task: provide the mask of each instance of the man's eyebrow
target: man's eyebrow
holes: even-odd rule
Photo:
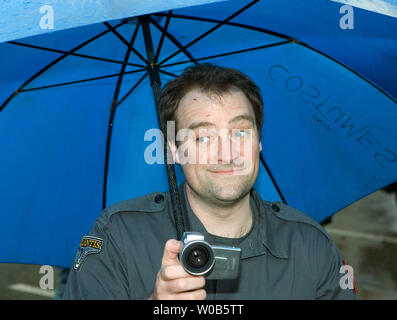
[[[189,129],[193,130],[198,128],[201,127],[213,127],[217,126],[213,123],[206,121],[201,121],[197,122],[194,122],[188,126],[188,130]]]
[[[249,121],[254,127],[255,123],[253,117],[248,114],[241,114],[243,115],[239,115],[230,120],[229,119],[229,123],[233,123],[241,121]],[[206,121],[197,121],[199,122],[194,122],[188,126],[188,130],[189,129],[193,130],[201,127],[214,127],[217,125],[213,123]]]
[[[243,120],[247,121],[252,122],[250,123],[254,126],[255,125],[255,121],[254,121],[253,117],[247,114],[241,114],[243,115],[239,115],[230,120],[229,123],[231,123],[241,121],[245,121]]]

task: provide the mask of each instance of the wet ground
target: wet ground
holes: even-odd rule
[[[333,216],[332,221],[324,226],[339,248],[343,257],[347,264],[353,267],[353,274],[358,292],[358,299],[363,300],[388,299],[397,299],[397,209],[396,196],[382,191],[378,191],[344,209]],[[41,266],[35,265],[0,264],[0,299],[52,299],[57,285],[57,272],[54,268],[54,289],[40,289],[40,283],[48,286],[48,281],[43,281],[42,277],[48,275],[48,272],[40,273]]]
[[[378,191],[344,209],[333,216],[331,223],[325,226],[329,234],[338,246],[344,259],[348,265],[352,265],[354,272],[354,276],[357,286],[359,299],[367,300],[380,299],[397,299],[397,210],[396,195],[380,191]]]

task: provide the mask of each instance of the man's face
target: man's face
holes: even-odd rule
[[[177,112],[177,142],[181,134],[186,137],[176,145],[171,145],[176,162],[181,164],[188,186],[201,198],[213,203],[225,205],[232,204],[241,199],[250,191],[257,177],[259,165],[259,152],[261,151],[253,108],[244,94],[239,90],[232,90],[220,96],[207,94],[198,89],[193,89],[184,96],[180,102]]]

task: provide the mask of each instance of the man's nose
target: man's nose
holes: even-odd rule
[[[235,144],[231,138],[229,132],[225,132],[227,133],[221,134],[218,137],[218,163],[232,163],[235,158],[238,157],[238,151],[235,145]]]

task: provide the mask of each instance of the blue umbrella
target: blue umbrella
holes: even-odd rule
[[[196,63],[209,62],[239,69],[251,77],[261,88],[265,102],[261,167],[255,187],[263,198],[270,201],[282,201],[306,213],[320,222],[351,203],[397,180],[397,135],[395,131],[397,116],[397,85],[395,79],[397,63],[396,21],[393,17],[354,7],[354,29],[341,29],[340,3],[325,1],[309,1],[302,3],[291,1],[248,1],[236,0],[186,7],[177,1],[150,7],[142,6],[140,12],[126,10],[126,0],[113,10],[97,5],[99,14],[92,14],[89,23],[83,23],[82,16],[93,9],[79,11],[79,19],[66,19],[71,10],[59,14],[68,22],[55,28],[58,9],[54,8],[54,32],[42,31],[27,28],[28,32],[14,32],[6,26],[0,49],[1,72],[0,79],[0,197],[2,221],[0,228],[0,261],[70,266],[81,236],[87,233],[98,214],[105,208],[119,201],[158,191],[175,190],[173,165],[165,169],[156,109],[161,85],[174,78],[188,66]],[[181,170],[175,166],[177,184],[184,180]],[[14,6],[10,5],[8,12],[0,11],[1,17],[8,16]],[[176,213],[180,210],[174,198]]]

